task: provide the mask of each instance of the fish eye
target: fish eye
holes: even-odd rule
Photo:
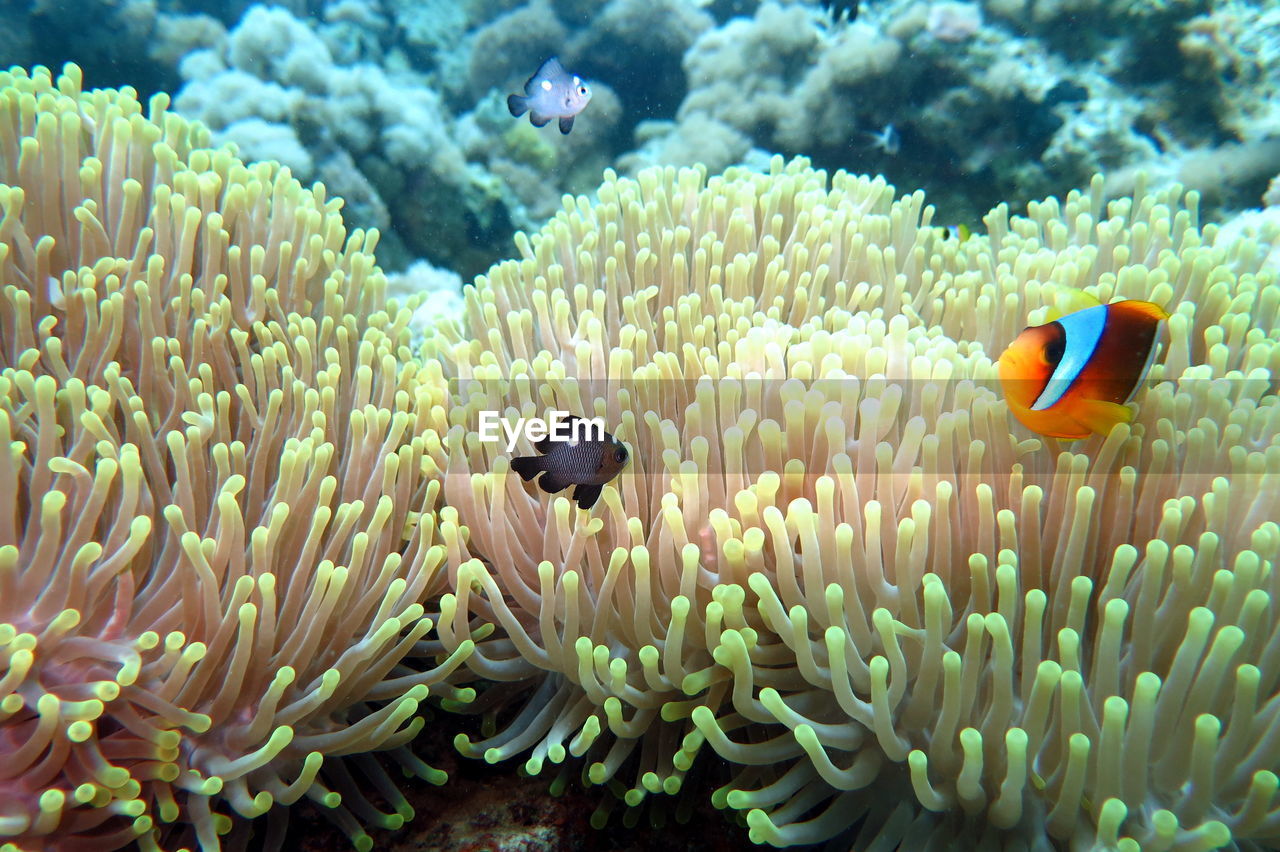
[[[1045,344],[1045,358],[1048,364],[1055,366],[1061,362],[1065,349],[1065,341],[1060,337],[1055,337]]]
[[[628,453],[625,446],[617,446],[614,451],[614,458],[617,463],[622,464],[626,462],[628,458]]]
[[[584,85],[579,87],[579,95],[586,95],[589,91],[587,87]]]

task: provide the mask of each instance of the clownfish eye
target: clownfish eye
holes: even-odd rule
[[[1052,366],[1056,366],[1060,363],[1065,351],[1065,342],[1061,336],[1056,336],[1046,343],[1044,355],[1047,363]]]
[[[627,461],[628,457],[627,449],[623,446],[619,446],[615,448],[614,454],[614,458],[617,463],[623,464]]]
[[[584,85],[579,87],[578,93],[585,96],[588,92],[588,88]]]

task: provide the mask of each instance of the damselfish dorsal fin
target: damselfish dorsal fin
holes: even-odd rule
[[[567,73],[559,61],[557,57],[553,56],[546,60],[538,70],[537,75],[551,79],[563,76]]]
[[[545,80],[551,81],[553,84],[565,77],[567,73],[556,57],[553,56],[546,60],[525,83],[524,88],[526,95],[532,94],[540,81]]]
[[[578,422],[588,423],[584,418],[571,414],[567,414],[563,418],[559,418],[551,425],[553,433],[561,436],[586,435],[591,434],[589,425],[584,429],[575,426]],[[550,436],[537,441],[534,445],[538,452],[546,454],[558,443]]]

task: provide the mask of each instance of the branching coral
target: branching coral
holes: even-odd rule
[[[520,713],[462,751],[493,762],[526,753],[530,772],[582,758],[586,780],[615,787],[628,804],[679,791],[711,750],[736,768],[713,801],[746,815],[754,840],[783,846],[849,832],[855,848],[1046,848],[1053,842],[1126,849],[1199,849],[1280,839],[1280,631],[1277,508],[1280,504],[1280,292],[1257,239],[1215,248],[1215,226],[1199,226],[1195,194],[1174,190],[1104,203],[1100,179],[1087,192],[1032,205],[1024,218],[993,210],[984,236],[947,241],[918,193],[897,199],[885,182],[774,162],[771,173],[648,170],[633,181],[608,175],[595,204],[579,198],[468,291],[464,328],[445,327],[426,349],[450,380],[451,407],[436,412],[446,477],[440,527],[457,590],[441,603],[440,637],[448,648],[481,640],[467,663],[479,675],[509,684],[482,695],[478,707],[501,705],[515,689],[532,689]],[[1102,298],[1149,298],[1169,308],[1168,335],[1133,424],[1070,447],[1029,435],[1011,419],[996,385],[992,360],[1025,324],[1041,321],[1059,286],[1086,287]],[[551,407],[604,417],[635,461],[588,514],[511,476],[502,445],[477,439],[479,411],[542,417]]]
[[[208,149],[208,131],[166,111],[167,99],[157,95],[146,115],[130,90],[82,92],[79,68],[55,78],[44,68],[0,74],[0,651],[0,849],[113,849],[135,839],[154,849],[190,823],[202,849],[217,849],[231,812],[250,817],[306,796],[327,806],[363,849],[369,844],[357,820],[397,826],[411,811],[369,757],[353,761],[385,793],[396,813],[378,813],[339,757],[388,748],[403,769],[439,781],[439,774],[402,747],[424,724],[416,712],[429,690],[465,697],[439,681],[469,653],[465,642],[432,664],[409,668],[405,656],[435,653],[421,601],[441,580],[445,556],[430,508],[440,488],[421,427],[433,393],[407,352],[410,309],[383,306],[385,282],[371,255],[377,233],[345,232],[335,203],[270,162],[247,167],[225,151]]]

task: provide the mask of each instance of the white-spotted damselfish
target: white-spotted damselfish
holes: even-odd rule
[[[1150,367],[1156,348],[1159,323],[1170,315],[1159,306],[1147,301],[1129,300],[1102,305],[1087,297],[1094,305],[1066,314],[1046,324],[1026,328],[1009,346],[998,360],[998,372],[1010,410],[1026,427],[1046,436],[1069,439],[1087,438],[1092,433],[1106,435],[1116,423],[1131,421],[1133,411],[1127,407]]]
[[[548,437],[536,442],[534,446],[540,455],[515,457],[510,462],[511,467],[526,482],[541,474],[537,484],[545,493],[555,493],[574,485],[573,498],[582,509],[590,509],[598,500],[604,485],[616,477],[629,461],[627,447],[606,431],[595,429],[589,421],[571,415],[559,426],[552,430],[553,436],[569,435],[568,440]]]
[[[569,74],[556,58],[552,57],[544,62],[524,85],[524,95],[512,94],[507,99],[509,111],[517,118],[529,110],[531,123],[536,127],[543,127],[553,118],[558,118],[558,125],[562,134],[568,134],[573,127],[575,116],[581,112],[591,100],[592,92],[579,76]]]

